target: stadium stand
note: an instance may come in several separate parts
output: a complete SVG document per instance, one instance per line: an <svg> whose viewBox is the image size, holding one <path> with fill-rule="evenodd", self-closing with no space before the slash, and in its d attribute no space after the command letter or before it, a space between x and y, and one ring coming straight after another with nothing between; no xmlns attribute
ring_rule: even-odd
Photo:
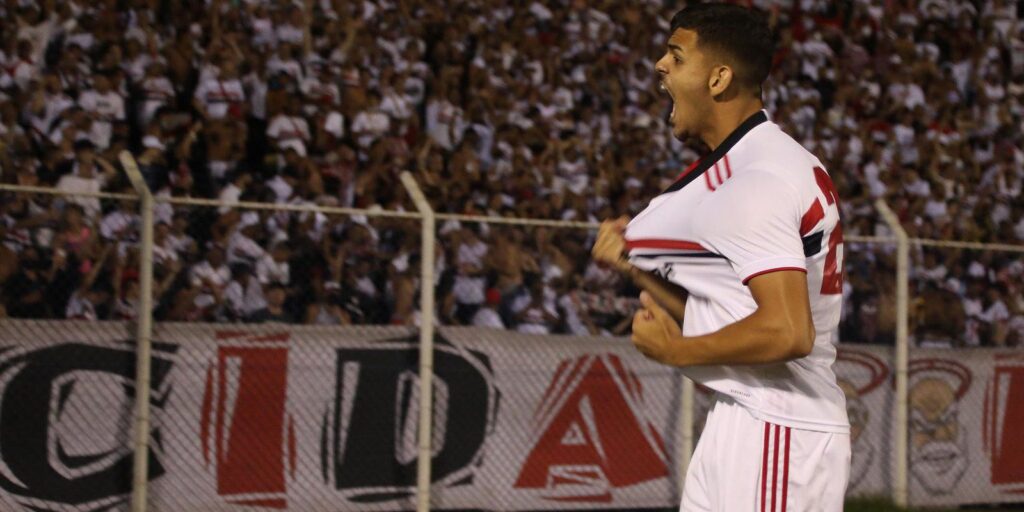
<svg viewBox="0 0 1024 512"><path fill-rule="evenodd" d="M114 156L123 148L134 151L149 186L157 196L413 210L398 181L399 170L411 170L438 212L592 221L636 213L700 153L672 139L666 126L668 102L656 89L652 63L661 53L674 2L332 0L207 2L51 0L0 4L0 182L80 192L131 192ZM1015 243L1024 242L1024 4L1005 0L760 1L778 32L778 63L764 94L769 114L826 162L840 192L846 235L886 235L871 202L880 197L893 206L912 237ZM156 256L157 320L353 324L416 323L418 226L352 217L161 206L157 213ZM441 226L437 316L443 323L494 326L536 333L621 334L627 330L637 294L609 270L590 262L588 233L448 221ZM0 201L0 313L9 317L115 319L134 316L137 216L132 202L6 193ZM1016 346L1024 342L1024 262L1017 254L924 248L914 252L913 293L920 303L918 343ZM894 292L892 253L853 247L858 257L847 259L844 341L891 342Z"/></svg>

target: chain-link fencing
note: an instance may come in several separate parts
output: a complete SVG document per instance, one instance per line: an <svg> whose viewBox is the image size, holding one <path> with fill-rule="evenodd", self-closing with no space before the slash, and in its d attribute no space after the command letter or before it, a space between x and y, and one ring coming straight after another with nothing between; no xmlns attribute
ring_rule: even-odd
<svg viewBox="0 0 1024 512"><path fill-rule="evenodd" d="M32 187L8 187L0 192L0 394L0 508L7 510L43 510L80 511L127 509L132 489L132 433L135 426L136 358L137 335L133 324L140 316L140 263L146 252L142 248L139 203L126 185L114 179L107 188L118 193L92 193L83 191L97 188L101 178L81 174L63 179L61 189L36 189ZM166 368L157 363L154 376L163 379Z"/></svg>
<svg viewBox="0 0 1024 512"><path fill-rule="evenodd" d="M130 196L114 195L83 203L41 193L4 192L0 283L6 320L0 321L0 504L12 510L127 510L130 492L139 258L152 254L154 279L148 502L150 510L387 510L416 508L420 386L420 221L413 213L384 216L313 205L157 200L152 251L139 251L137 205ZM612 507L671 508L678 502L685 453L683 381L679 373L641 358L626 339L637 290L588 258L594 230L587 224L523 223L444 216L438 220L433 286L440 329L434 335L431 426L432 507L501 510L556 510ZM999 280L1020 264L1013 257L927 254L953 249L920 247L912 251L910 294L912 342L908 385L910 498L915 505L1014 501L1024 476L1013 431L1020 359L1004 349L984 349L989 344L1014 344L1012 291L1000 296L1011 313L1003 335L999 326L979 330L980 349L952 351L939 345L941 333L970 332L968 312L970 281L955 299L956 271L939 272L937 263ZM849 236L844 252L846 302L835 371L848 400L854 449L850 496L891 495L897 470L894 373L898 298L895 242ZM693 414L694 434L699 436L712 395L698 386ZM999 319L996 297L981 297L981 318Z"/></svg>
<svg viewBox="0 0 1024 512"><path fill-rule="evenodd" d="M992 250L967 244L926 242L911 246L910 292L909 425L909 465L911 502L917 504L1020 502L1020 492L1024 487L1024 449L1014 432L1022 413L1019 404L1024 403L1024 363L1018 351L1024 339L1024 300L1020 283L1024 268L1024 250Z"/></svg>

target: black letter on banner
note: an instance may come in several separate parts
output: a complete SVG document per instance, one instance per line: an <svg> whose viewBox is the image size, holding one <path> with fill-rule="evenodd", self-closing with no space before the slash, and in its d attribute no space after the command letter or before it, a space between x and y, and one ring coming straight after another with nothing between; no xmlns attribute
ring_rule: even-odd
<svg viewBox="0 0 1024 512"><path fill-rule="evenodd" d="M333 403L324 414L321 456L324 479L343 492L348 499L359 502L378 502L407 498L415 492L417 464L418 400L418 349L416 341L405 339L401 345L375 349L342 349L337 352L337 383ZM434 358L434 435L432 479L451 486L471 483L474 470L481 461L486 436L492 431L497 410L498 396L488 358L481 353L456 349L442 340L436 347Z"/></svg>
<svg viewBox="0 0 1024 512"><path fill-rule="evenodd" d="M132 453L131 430L136 355L130 346L123 349L75 343L67 343L29 352L5 351L0 366L0 383L6 382L0 393L0 461L10 472L0 472L0 486L33 510L64 510L67 505L77 505L82 510L106 510L126 500L131 490ZM151 386L154 390L151 405L162 408L170 388L160 391L173 364L167 359L154 357L152 361ZM155 428L149 458L149 479L163 475L164 469L154 451L163 449L159 432ZM174 353L177 347L154 343L154 350ZM104 431L98 431L98 423L105 426Z"/></svg>

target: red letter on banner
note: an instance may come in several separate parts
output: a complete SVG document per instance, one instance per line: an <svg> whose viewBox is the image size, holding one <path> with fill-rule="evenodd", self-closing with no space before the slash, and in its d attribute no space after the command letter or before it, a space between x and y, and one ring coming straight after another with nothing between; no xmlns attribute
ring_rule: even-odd
<svg viewBox="0 0 1024 512"><path fill-rule="evenodd" d="M626 370L616 355L582 357L562 362L535 415L539 425L534 444L518 477L514 487L543 489L550 492L547 498L560 501L595 502L611 502L611 488L636 484L668 475L662 439L645 418L637 417L637 411L642 409L642 391L639 380L630 372Z"/></svg>
<svg viewBox="0 0 1024 512"><path fill-rule="evenodd" d="M1024 421L1024 359L1020 355L996 356L997 361L993 377L988 386L984 402L984 417L983 440L991 462L991 482L1007 491L1018 493L1024 492L1024 436L1020 435L1019 427Z"/></svg>
<svg viewBox="0 0 1024 512"><path fill-rule="evenodd" d="M201 421L201 433L204 458L208 464L212 461L209 452L213 452L217 476L217 492L234 504L286 508L285 465L294 474L294 423L286 412L286 394L288 359L288 333L265 336L222 332L217 334L219 345L216 365L208 369Z"/></svg>

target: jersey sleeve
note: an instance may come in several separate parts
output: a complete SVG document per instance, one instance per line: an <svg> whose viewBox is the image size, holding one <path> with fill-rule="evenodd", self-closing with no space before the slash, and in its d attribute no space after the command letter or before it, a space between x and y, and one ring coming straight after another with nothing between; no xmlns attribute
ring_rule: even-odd
<svg viewBox="0 0 1024 512"><path fill-rule="evenodd" d="M806 272L806 261L799 232L800 220L800 199L797 189L779 176L765 171L751 171L725 184L714 193L702 218L702 245L711 251L725 257L744 284L757 275L784 270L796 270Z"/></svg>

